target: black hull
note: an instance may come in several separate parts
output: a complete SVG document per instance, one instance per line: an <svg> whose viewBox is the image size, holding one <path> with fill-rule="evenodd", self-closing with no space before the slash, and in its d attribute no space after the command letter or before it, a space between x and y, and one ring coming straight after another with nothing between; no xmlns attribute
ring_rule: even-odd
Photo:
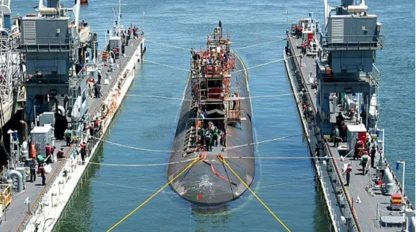
<svg viewBox="0 0 416 232"><path fill-rule="evenodd" d="M232 86L239 86L240 97L248 97L240 101L241 113L243 121L227 126L227 147L229 150L222 151L218 149L212 152L208 152L208 157L205 162L201 161L197 162L194 166L170 185L173 190L183 198L199 206L206 207L212 207L219 206L240 197L247 189L229 169L215 156L219 154L225 157L251 157L253 158L235 159L226 159L231 168L250 186L253 181L255 172L254 150L254 146L246 144L253 143L253 138L251 108L251 101L249 97L248 80L246 72L240 71L232 74L231 83ZM184 152L184 144L186 133L186 125L189 118L193 117L190 101L183 101L182 107L170 158L169 162L179 162L198 157L200 153L183 157ZM168 165L167 176L169 181L191 163L191 161ZM187 85L184 96L185 99L191 99L191 79L189 75ZM238 56L235 56L235 71L244 69L242 61ZM211 164L217 173L231 181L232 183L214 174ZM229 149L236 145L248 145L235 148Z"/></svg>

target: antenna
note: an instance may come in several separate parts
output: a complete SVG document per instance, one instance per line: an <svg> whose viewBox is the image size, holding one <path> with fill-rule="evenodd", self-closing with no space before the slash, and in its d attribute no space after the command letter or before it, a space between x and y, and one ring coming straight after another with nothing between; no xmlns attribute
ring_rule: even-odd
<svg viewBox="0 0 416 232"><path fill-rule="evenodd" d="M122 0L118 0L118 18L117 31L117 35L120 36L120 29L121 21L120 23L121 17L121 5L120 1Z"/></svg>

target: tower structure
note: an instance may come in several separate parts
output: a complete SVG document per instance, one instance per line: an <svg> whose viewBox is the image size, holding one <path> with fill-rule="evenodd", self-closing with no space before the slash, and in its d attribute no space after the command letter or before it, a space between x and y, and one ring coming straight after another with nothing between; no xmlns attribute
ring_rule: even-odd
<svg viewBox="0 0 416 232"><path fill-rule="evenodd" d="M376 98L376 91L378 87L380 78L380 73L374 64L376 59L376 51L383 48L383 36L381 32L382 25L377 20L377 15L367 13L368 8L362 0L358 3L353 0L342 0L340 6L334 8L329 6L325 0L325 25L324 32L320 34L320 44L322 49L316 61L316 70L318 82L318 89L316 102L319 115L319 123L321 131L324 135L329 135L333 129L331 123L335 122L338 105L347 103L344 101L352 101L350 105L354 106L355 111L353 113L356 118L357 123L364 123L367 129L374 126L377 120L376 110L370 112L370 102Z"/></svg>
<svg viewBox="0 0 416 232"><path fill-rule="evenodd" d="M44 4L44 0L39 0L39 4L37 8L37 14L29 14L19 19L19 23L22 34L19 46L20 51L24 54L24 61L26 68L26 102L25 113L26 121L30 122L34 122L37 115L44 112L55 112L56 122L55 128L62 136L66 126L66 120L74 116L73 114L75 106L80 108L75 110L77 115L83 115L87 111L88 103L88 97L86 91L86 77L82 71L89 55L87 49L89 45L90 36L90 28L85 20L79 21L79 0L77 0L75 6L71 8L64 8L59 0L47 0ZM82 108L83 104L87 107Z"/></svg>

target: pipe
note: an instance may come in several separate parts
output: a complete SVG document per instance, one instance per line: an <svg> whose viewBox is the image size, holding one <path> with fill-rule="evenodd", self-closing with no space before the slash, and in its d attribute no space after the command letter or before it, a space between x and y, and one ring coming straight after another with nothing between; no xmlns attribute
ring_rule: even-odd
<svg viewBox="0 0 416 232"><path fill-rule="evenodd" d="M23 191L23 178L21 173L15 170L11 170L11 172L10 170L7 176L8 179L10 179L14 180L16 177L18 181L17 189L18 187L17 192L19 192Z"/></svg>
<svg viewBox="0 0 416 232"><path fill-rule="evenodd" d="M58 15L58 10L55 8L49 8L43 7L45 8L41 8L37 11L41 14L44 15Z"/></svg>

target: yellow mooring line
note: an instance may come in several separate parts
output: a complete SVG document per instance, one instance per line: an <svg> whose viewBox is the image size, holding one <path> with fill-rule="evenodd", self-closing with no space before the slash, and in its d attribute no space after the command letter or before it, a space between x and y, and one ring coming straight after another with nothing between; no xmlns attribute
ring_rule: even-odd
<svg viewBox="0 0 416 232"><path fill-rule="evenodd" d="M279 218L258 196L244 181L230 166L225 160L222 156L218 156L218 159L226 165L230 170L239 180L254 196L269 212L286 230L286 231L291 232L290 230Z"/></svg>
<svg viewBox="0 0 416 232"><path fill-rule="evenodd" d="M151 200L164 189L173 182L184 173L189 169L196 163L200 160L200 157L198 157L188 166L184 169L182 171L169 181L161 188L156 192L148 198L142 203L132 211L120 220L107 230L107 232L109 232L111 231L118 226L128 218L131 216L147 203Z"/></svg>

